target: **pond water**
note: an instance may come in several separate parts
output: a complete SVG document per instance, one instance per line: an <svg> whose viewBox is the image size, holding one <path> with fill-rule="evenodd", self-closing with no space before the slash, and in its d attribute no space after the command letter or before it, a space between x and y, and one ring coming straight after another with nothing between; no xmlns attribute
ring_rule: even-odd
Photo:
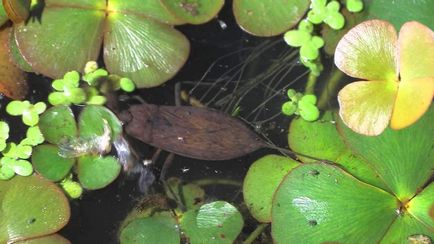
<svg viewBox="0 0 434 244"><path fill-rule="evenodd" d="M288 87L301 90L307 78L306 69L298 63L298 52L288 47L280 36L275 38L256 38L242 31L235 22L228 6L226 6L217 18L204 25L194 26L182 26L178 28L187 36L191 43L191 54L186 64L174 78L161 87L134 92L133 96L138 96L149 103L163 105L175 105L176 91L191 92L190 96L199 100L208 107L231 113L237 110L239 116L254 130L264 138L268 138L274 144L281 147L287 147L287 131L290 119L280 113L281 104L287 100L286 91ZM140 190L137 176L121 175L117 180L104 189L86 192L80 200L71 202L72 215L69 224L59 232L73 243L118 243L118 227L128 213L144 195ZM234 203L245 213L245 225L241 239L255 229L257 223L252 219L247 219L248 213L242 209L241 183L251 163L261 156L274 151L269 149L261 149L244 157L228 161L204 161L176 156L166 173L166 178L177 177L187 182L205 179L229 180L240 185L207 185L207 198L224 200ZM32 74L31 85L32 92L30 100L48 96L50 80ZM137 141L131 141L142 159L150 159L155 151L152 147ZM164 160L168 153L163 152L152 166L153 173L158 177ZM162 186L156 183L150 188L149 193L161 192ZM324 75L332 65L326 65ZM6 104L5 99L2 104Z"/></svg>

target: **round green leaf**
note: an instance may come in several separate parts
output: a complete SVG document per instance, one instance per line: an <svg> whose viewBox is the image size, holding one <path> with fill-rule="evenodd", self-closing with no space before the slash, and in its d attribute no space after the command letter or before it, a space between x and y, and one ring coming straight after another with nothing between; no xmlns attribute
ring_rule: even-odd
<svg viewBox="0 0 434 244"><path fill-rule="evenodd" d="M134 83L129 79L127 78L121 78L120 81L120 87L123 91L130 92L134 91L135 87Z"/></svg>
<svg viewBox="0 0 434 244"><path fill-rule="evenodd" d="M28 111L26 111L22 116L22 120L25 125L31 126L35 126L39 121L39 116L37 112L32 110Z"/></svg>
<svg viewBox="0 0 434 244"><path fill-rule="evenodd" d="M0 121L0 138L1 140L5 140L9 138L9 133L10 129L8 124L6 122L2 121Z"/></svg>
<svg viewBox="0 0 434 244"><path fill-rule="evenodd" d="M336 166L320 163L305 164L294 169L283 180L274 197L272 212L272 234L276 243L377 243L384 235L395 218L398 205L397 199L392 195L382 190L359 181Z"/></svg>
<svg viewBox="0 0 434 244"><path fill-rule="evenodd" d="M6 107L6 112L11 115L13 116L17 116L23 114L23 112L29 108L30 104L28 101L11 101Z"/></svg>
<svg viewBox="0 0 434 244"><path fill-rule="evenodd" d="M195 0L191 1L179 0L160 0L160 1L168 11L178 18L190 24L202 24L207 22L217 15L220 10L223 6L225 0Z"/></svg>
<svg viewBox="0 0 434 244"><path fill-rule="evenodd" d="M127 77L134 81L137 87L141 88L158 86L174 76L183 65L188 57L189 51L189 43L183 34L169 26L160 23L148 18L131 15L126 15L118 13L110 13L108 17L107 30L105 33L104 60L109 72L125 77Z"/></svg>
<svg viewBox="0 0 434 244"><path fill-rule="evenodd" d="M397 131L387 128L381 135L373 137L364 136L353 132L345 126L339 120L338 127L345 141L352 150L356 154L369 163L386 183L392 191L402 202L411 199L420 188L430 179L434 165L434 139L434 128L432 125L434 122L434 109L431 105L431 109L417 122L413 126Z"/></svg>
<svg viewBox="0 0 434 244"><path fill-rule="evenodd" d="M27 23L23 23L15 26L15 35L18 47L25 59L31 66L33 70L37 72L53 78L60 78L67 72L74 70L82 70L85 66L86 62L97 59L101 47L103 22L105 15L104 11L95 10L80 8L70 8L55 6L50 7L51 3L47 2L40 20L32 20ZM58 2L50 1L54 4L58 4L62 5L62 1ZM66 2L70 7L70 1ZM76 4L82 4L77 2Z"/></svg>
<svg viewBox="0 0 434 244"><path fill-rule="evenodd" d="M70 171L76 160L72 158L64 158L58 155L58 150L59 150L57 146L45 144L46 145L40 145L34 148L32 156L32 162L35 170L46 178L52 181L58 181L64 179Z"/></svg>
<svg viewBox="0 0 434 244"><path fill-rule="evenodd" d="M240 233L244 223L241 215L237 209L229 203L222 201L218 201L202 205L199 210L192 210L185 212L180 222L181 228L191 243L232 243Z"/></svg>
<svg viewBox="0 0 434 244"><path fill-rule="evenodd" d="M176 244L180 244L180 235L178 225L175 218L171 214L170 212L162 212L156 214L151 217L143 218L139 218L132 221L125 226L121 231L120 237L120 241L122 244L145 243L155 243Z"/></svg>
<svg viewBox="0 0 434 244"><path fill-rule="evenodd" d="M3 180L8 180L15 176L15 173L13 169L10 165L0 164L0 181Z"/></svg>
<svg viewBox="0 0 434 244"><path fill-rule="evenodd" d="M300 164L290 158L277 155L266 155L253 163L250 167L244 180L243 187L243 192L244 200L252 216L261 222L271 222L271 209L273 196L283 178L290 170L299 165Z"/></svg>
<svg viewBox="0 0 434 244"><path fill-rule="evenodd" d="M74 114L70 108L66 106L56 106L49 109L41 115L39 126L42 133L45 139L49 142L53 144L57 144L64 140L68 138L77 136L77 129L76 122L74 118Z"/></svg>
<svg viewBox="0 0 434 244"><path fill-rule="evenodd" d="M272 36L280 34L296 25L301 18L302 18L309 6L310 2L309 0L277 0L279 1L271 0L233 0L233 11L237 22L242 29L254 35L263 36Z"/></svg>
<svg viewBox="0 0 434 244"><path fill-rule="evenodd" d="M8 181L0 181L0 201L1 205L0 218L0 242L5 243L8 241L14 241L52 234L56 232L64 226L68 222L70 215L70 211L68 201L62 192L56 185L45 179L39 176L33 175L34 176L22 177L17 176Z"/></svg>
<svg viewBox="0 0 434 244"><path fill-rule="evenodd" d="M84 108L79 117L79 131L81 137L91 137L96 135L100 136L104 134L104 123L103 119L107 121L111 129L111 137L112 141L116 140L122 132L122 123L118 119L116 115L107 108L103 106L93 105L89 105Z"/></svg>
<svg viewBox="0 0 434 244"><path fill-rule="evenodd" d="M77 172L79 180L81 184L85 189L94 190L103 188L112 182L116 179L120 172L121 166L115 158L110 156L106 157L97 156L89 155L79 157L78 162Z"/></svg>

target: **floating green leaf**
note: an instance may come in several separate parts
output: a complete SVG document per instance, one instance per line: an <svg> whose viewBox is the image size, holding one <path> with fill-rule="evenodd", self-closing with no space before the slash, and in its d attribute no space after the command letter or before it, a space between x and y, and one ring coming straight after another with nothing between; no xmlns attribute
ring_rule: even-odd
<svg viewBox="0 0 434 244"><path fill-rule="evenodd" d="M54 234L50 235L36 238L28 239L29 240L14 242L17 244L70 244L71 242L63 237L57 234Z"/></svg>
<svg viewBox="0 0 434 244"><path fill-rule="evenodd" d="M396 210L399 206L394 196L382 190L359 181L336 166L329 165L322 163L305 164L294 169L288 174L282 182L274 197L272 213L272 234L275 241L279 243L307 243L313 241L320 243L358 243L362 242L375 243L380 240L396 217Z"/></svg>
<svg viewBox="0 0 434 244"><path fill-rule="evenodd" d="M243 187L243 192L244 200L251 214L260 222L271 222L271 207L274 194L285 175L293 168L299 165L299 163L287 157L275 155L267 155L255 161L250 167L244 180Z"/></svg>
<svg viewBox="0 0 434 244"><path fill-rule="evenodd" d="M241 215L237 209L229 203L221 201L214 202L202 205L200 209L187 211L180 220L180 226L181 228L189 239L191 243L232 243L240 233L243 226L243 220Z"/></svg>
<svg viewBox="0 0 434 244"><path fill-rule="evenodd" d="M52 181L59 181L66 177L70 171L75 162L75 159L69 158L64 158L59 156L59 149L57 146L46 144L40 145L34 148L34 151L32 155L32 162L36 171L42 175L46 178Z"/></svg>
<svg viewBox="0 0 434 244"><path fill-rule="evenodd" d="M28 101L12 101L7 105L6 110L8 114L15 116L22 116L22 119L23 123L29 126L33 126L39 123L39 114L43 113L44 112L46 108L46 104L43 102L39 102L33 105Z"/></svg>
<svg viewBox="0 0 434 244"><path fill-rule="evenodd" d="M89 155L78 158L77 172L79 180L82 186L87 189L91 190L98 189L102 188L106 186L116 179L120 172L121 167L117 160L113 157L109 156L105 157Z"/></svg>
<svg viewBox="0 0 434 244"><path fill-rule="evenodd" d="M171 214L170 212L162 212L154 215L150 217L144 218L139 218L132 221L125 226L122 230L120 236L120 241L122 244L145 243L155 243L180 244L180 237L179 228L175 218Z"/></svg>
<svg viewBox="0 0 434 244"><path fill-rule="evenodd" d="M0 218L0 242L5 243L8 241L15 241L42 236L54 233L63 227L68 222L70 215L70 211L68 201L61 191L56 185L45 179L39 176L31 176L27 177L15 177L8 181L0 181L0 201L1 205Z"/></svg>
<svg viewBox="0 0 434 244"><path fill-rule="evenodd" d="M233 0L233 9L236 20L242 29L252 34L260 36L272 36L280 34L296 25L298 21L302 18L309 6L310 0L293 0L285 1L263 0Z"/></svg>
<svg viewBox="0 0 434 244"><path fill-rule="evenodd" d="M39 125L41 131L45 139L49 142L53 144L57 144L68 138L71 138L77 136L77 128L73 113L69 107L65 106L56 106L49 109L44 113L42 114L41 119Z"/></svg>
<svg viewBox="0 0 434 244"><path fill-rule="evenodd" d="M119 120L115 114L105 107L93 105L89 105L84 108L79 117L79 129L81 137L100 136L104 134L104 122L103 120L107 121L111 130L111 137L112 141L116 140L120 136L122 132L122 124Z"/></svg>

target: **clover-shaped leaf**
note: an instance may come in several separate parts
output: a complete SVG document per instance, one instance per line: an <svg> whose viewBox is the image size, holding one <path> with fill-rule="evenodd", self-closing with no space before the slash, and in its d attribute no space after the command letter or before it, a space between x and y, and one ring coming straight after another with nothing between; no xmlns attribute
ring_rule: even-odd
<svg viewBox="0 0 434 244"><path fill-rule="evenodd" d="M341 40L338 44L335 55L335 63L342 71L351 76L369 80L356 82L349 84L340 91L338 97L340 108L340 115L345 124L355 131L367 135L378 135L385 129L390 121L392 129L401 129L409 126L419 119L427 110L431 103L434 92L434 71L431 66L434 61L434 33L427 27L417 22L408 22L402 26L398 38L394 27L387 22L378 20L371 20L362 23L350 30ZM418 56L418 62L413 61Z"/></svg>
<svg viewBox="0 0 434 244"><path fill-rule="evenodd" d="M297 93L294 89L289 89L287 93L290 101L286 102L282 105L282 111L285 115L290 116L294 114L299 115L306 121L314 121L318 119L319 115L319 111L316 105L317 99L315 95L309 94L304 95L300 93Z"/></svg>
<svg viewBox="0 0 434 244"><path fill-rule="evenodd" d="M319 49L325 44L322 38L318 36L312 36L313 26L308 20L301 21L297 30L291 30L285 33L284 39L288 45L296 47L300 47L300 55L302 59L313 60L319 57Z"/></svg>
<svg viewBox="0 0 434 244"><path fill-rule="evenodd" d="M40 128L46 140L53 144L44 144L36 147L32 156L32 162L37 172L49 179L53 181L59 181L63 179L70 173L74 166L80 182L81 186L87 189L100 189L111 183L119 175L121 167L116 158L112 156L104 156L111 147L111 140L119 137L122 130L121 124L113 113L106 108L101 106L89 105L83 109L78 120L79 128L77 128L77 123L70 108L66 106L56 106L51 108L44 113L41 118ZM71 197L78 197L77 190L74 186L74 182L64 187L71 187Z"/></svg>
<svg viewBox="0 0 434 244"><path fill-rule="evenodd" d="M14 116L18 116L22 115L22 119L23 123L29 126L33 126L39 123L39 114L43 113L44 112L46 108L46 104L43 102L39 102L33 105L28 101L12 101L7 105L6 109L7 113Z"/></svg>
<svg viewBox="0 0 434 244"><path fill-rule="evenodd" d="M66 73L62 79L58 79L53 81L52 86L56 91L49 94L48 101L53 105L70 105L71 103L75 104L79 104L84 102L86 98L86 94L85 94L84 90L79 87L80 78L80 74L76 71L71 71Z"/></svg>
<svg viewBox="0 0 434 244"><path fill-rule="evenodd" d="M40 130L39 126L32 126L34 127L29 127L26 133L26 138L23 139L20 144L25 145L35 146L44 142L44 138Z"/></svg>
<svg viewBox="0 0 434 244"><path fill-rule="evenodd" d="M327 0L312 0L311 9L308 13L307 18L308 20L315 24L319 24L323 22L327 24L332 28L336 30L342 29L345 23L345 19L339 11L340 5L338 1L333 0L328 3L327 4Z"/></svg>
<svg viewBox="0 0 434 244"><path fill-rule="evenodd" d="M89 60L96 60L102 49L105 65L110 73L115 73L133 80L138 88L153 87L161 84L174 76L186 61L189 51L189 42L185 36L170 25L184 23L169 12L161 1L149 1L135 0L125 1L111 0L107 1L97 0L91 2L76 0L67 1L61 0L51 0L45 2L44 10L40 20L25 22L14 26L14 36L22 55L34 71L52 78L59 78L72 69L82 71Z"/></svg>

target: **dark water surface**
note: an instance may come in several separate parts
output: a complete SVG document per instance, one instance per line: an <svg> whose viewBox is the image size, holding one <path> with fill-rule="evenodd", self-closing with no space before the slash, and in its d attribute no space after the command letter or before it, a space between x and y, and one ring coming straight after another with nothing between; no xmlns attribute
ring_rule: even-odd
<svg viewBox="0 0 434 244"><path fill-rule="evenodd" d="M286 147L287 129L290 119L279 114L281 104L287 99L283 88L290 83L292 88L301 88L306 80L305 69L296 63L298 54L284 43L281 37L271 38L257 38L243 32L236 24L233 18L228 2L224 9L217 18L204 25L194 26L182 26L178 28L188 37L191 43L191 54L186 64L176 77L161 87L135 92L148 103L175 105L175 83L183 81L188 81L180 84L181 90L192 90L192 96L200 99L210 107L231 113L236 107L240 107L239 115L255 130L271 139L277 145ZM103 189L84 193L80 200L71 202L72 217L70 222L60 233L74 243L118 243L118 226L143 195L139 190L137 177L128 177L121 175L115 182ZM172 165L167 172L167 177L175 176L187 181L209 178L229 179L241 182L250 164L261 156L274 151L268 150L261 150L241 158L229 161L207 162L176 156ZM238 208L242 200L242 195L239 187L223 186L211 186L206 189L209 199L222 199L234 203ZM50 89L50 80L33 74L31 85L33 89L30 100L45 97ZM144 144L136 142L134 146L144 158L151 158L155 150ZM244 216L246 220L245 234L250 233L255 227L255 222ZM162 162L167 153L163 153L159 160L154 166L154 173L158 176ZM203 86L193 87L202 79ZM157 192L159 188L158 184L150 191ZM208 90L211 84L218 82L215 86Z"/></svg>

